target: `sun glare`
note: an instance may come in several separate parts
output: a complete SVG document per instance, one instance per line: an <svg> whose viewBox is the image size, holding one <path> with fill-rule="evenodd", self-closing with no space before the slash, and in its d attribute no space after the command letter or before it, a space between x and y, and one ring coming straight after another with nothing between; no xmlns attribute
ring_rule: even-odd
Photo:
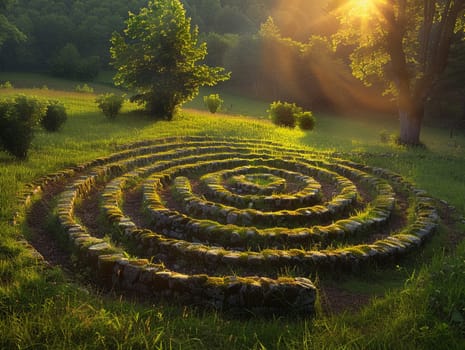
<svg viewBox="0 0 465 350"><path fill-rule="evenodd" d="M361 14L369 11L370 8L372 4L372 0L353 0L352 2L352 6L353 6L355 10L359 10Z"/></svg>
<svg viewBox="0 0 465 350"><path fill-rule="evenodd" d="M349 4L348 2L348 7L352 16L361 17L367 17L371 15L375 12L376 8L376 0L350 0Z"/></svg>

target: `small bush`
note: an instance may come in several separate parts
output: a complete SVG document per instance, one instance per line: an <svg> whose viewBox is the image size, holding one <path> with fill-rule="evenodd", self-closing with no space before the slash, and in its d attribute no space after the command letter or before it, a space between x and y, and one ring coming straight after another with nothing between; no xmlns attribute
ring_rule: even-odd
<svg viewBox="0 0 465 350"><path fill-rule="evenodd" d="M270 106L270 109L268 110L269 116L272 121L275 125L287 127L294 128L296 124L297 116L302 113L302 108L297 106L295 103L291 103L278 101L274 101Z"/></svg>
<svg viewBox="0 0 465 350"><path fill-rule="evenodd" d="M0 101L0 143L4 150L16 157L22 159L26 158L34 135L34 128L45 113L45 105L35 98L21 95L12 100L8 100Z"/></svg>
<svg viewBox="0 0 465 350"><path fill-rule="evenodd" d="M400 138L401 137L397 134L393 133L392 134L387 131L387 130L384 129L379 132L379 134L380 142L386 144L397 145L401 145Z"/></svg>
<svg viewBox="0 0 465 350"><path fill-rule="evenodd" d="M306 111L299 114L297 121L298 121L298 125L301 130L313 130L315 126L315 119L311 111Z"/></svg>
<svg viewBox="0 0 465 350"><path fill-rule="evenodd" d="M82 85L78 85L75 87L75 91L77 92L84 93L93 93L94 91L94 89L88 85L86 84Z"/></svg>
<svg viewBox="0 0 465 350"><path fill-rule="evenodd" d="M45 130L52 132L58 131L61 127L67 120L67 114L64 105L57 101L50 101L47 107L46 112L42 119L41 118L41 123Z"/></svg>
<svg viewBox="0 0 465 350"><path fill-rule="evenodd" d="M21 159L25 159L32 142L34 135L34 131L33 127L23 122L18 118L11 118L6 125L2 126L1 137L1 143L5 151L9 153L17 158Z"/></svg>
<svg viewBox="0 0 465 350"><path fill-rule="evenodd" d="M111 119L113 119L117 116L121 109L124 101L124 98L113 93L109 93L100 95L96 98L96 102L99 108L103 113L106 116Z"/></svg>
<svg viewBox="0 0 465 350"><path fill-rule="evenodd" d="M14 98L13 102L16 110L19 116L22 120L26 121L32 125L37 125L45 113L46 109L46 105L35 97L23 95L19 95Z"/></svg>
<svg viewBox="0 0 465 350"><path fill-rule="evenodd" d="M4 83L0 83L0 89L9 89L13 88L13 86L11 82L9 81L5 81Z"/></svg>
<svg viewBox="0 0 465 350"><path fill-rule="evenodd" d="M203 99L205 104L211 113L215 113L219 110L222 105L224 101L220 98L219 94L211 94L209 95L204 97Z"/></svg>
<svg viewBox="0 0 465 350"><path fill-rule="evenodd" d="M379 132L379 135L381 143L389 143L391 137L387 130L384 129Z"/></svg>

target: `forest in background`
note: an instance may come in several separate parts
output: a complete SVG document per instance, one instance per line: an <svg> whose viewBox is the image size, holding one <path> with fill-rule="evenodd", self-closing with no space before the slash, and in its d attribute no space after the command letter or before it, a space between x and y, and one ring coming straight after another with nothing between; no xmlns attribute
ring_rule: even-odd
<svg viewBox="0 0 465 350"><path fill-rule="evenodd" d="M193 23L199 27L201 40L206 41L208 46L207 64L221 66L232 72L231 80L221 87L241 92L259 99L292 101L311 109L327 109L342 111L359 108L377 111L391 111L394 107L389 98L381 96L382 87L366 87L351 75L349 58L350 48L335 50L327 38L337 30L337 21L329 16L326 2L310 2L303 0L292 0L284 2L277 0L184 0L183 4ZM36 0L18 0L10 10L7 17L28 37L24 42L7 41L0 49L0 71L21 71L48 72L52 75L89 82L93 80L101 70L109 70L109 39L114 31L122 32L129 11L137 13L140 8L146 5L145 0L103 2L95 0L80 1ZM434 118L439 125L450 127L465 119L465 85L464 80L465 70L461 63L465 51L463 41L458 40L452 51L449 68L428 104L428 114L441 114L445 117Z"/></svg>

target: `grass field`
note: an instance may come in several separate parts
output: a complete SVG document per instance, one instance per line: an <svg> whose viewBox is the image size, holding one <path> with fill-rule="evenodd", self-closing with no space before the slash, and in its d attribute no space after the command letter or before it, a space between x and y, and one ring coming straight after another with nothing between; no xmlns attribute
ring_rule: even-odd
<svg viewBox="0 0 465 350"><path fill-rule="evenodd" d="M455 207L458 218L465 213L465 135L449 138L448 131L424 128L422 139L427 148L411 149L380 142L379 132L383 129L394 134L397 126L395 120L374 117L318 115L316 130L311 132L278 128L265 119L267 104L225 94L223 98L233 114L210 115L205 111L187 108L171 122L153 121L134 113L135 105L125 104L123 113L114 121L107 120L96 108L94 94L73 93L74 84L58 80L43 80L43 76L1 75L0 81L9 80L18 88L0 90L0 98L20 93L63 101L70 117L60 133L37 132L27 161L17 161L0 152L0 342L0 349L315 349L465 349L465 245L463 241L464 224L457 226L453 237L446 226L420 251L399 262L397 266L376 270L360 276L320 277L321 283L333 284L352 294L375 296L361 311L326 314L319 305L317 315L310 319L287 317L239 319L214 311L179 306L157 301L138 302L96 289L75 271L66 271L42 266L18 240L21 236L28 237L28 232L11 226L11 221L18 209L16 195L29 183L40 176L111 153L120 145L140 140L171 136L191 135L230 136L278 141L290 147L297 145L324 152L341 154L345 158L398 172L435 197L446 201ZM109 89L105 84L95 84L96 93ZM202 108L199 99L188 106ZM48 89L27 87L48 85Z"/></svg>

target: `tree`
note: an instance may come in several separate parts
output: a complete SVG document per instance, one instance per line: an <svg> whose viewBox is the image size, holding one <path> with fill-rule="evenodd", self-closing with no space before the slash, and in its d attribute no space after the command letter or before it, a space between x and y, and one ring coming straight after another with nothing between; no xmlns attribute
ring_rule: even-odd
<svg viewBox="0 0 465 350"><path fill-rule="evenodd" d="M216 23L215 27L218 32L223 34L226 33L234 33L241 34L251 33L255 30L253 22L243 13L238 9L230 6L226 6L219 11L216 16Z"/></svg>
<svg viewBox="0 0 465 350"><path fill-rule="evenodd" d="M211 65L224 66L224 60L226 53L238 43L239 39L239 35L235 34L224 34L222 35L215 32L210 32L202 37L207 44L208 50L208 54L205 59L205 64Z"/></svg>
<svg viewBox="0 0 465 350"><path fill-rule="evenodd" d="M13 1L11 0L0 0L0 48L7 39L11 38L17 41L21 41L25 39L24 35L15 25L11 23L5 15L9 7Z"/></svg>
<svg viewBox="0 0 465 350"><path fill-rule="evenodd" d="M434 86L447 66L450 47L456 37L463 37L465 0L343 0L338 2L335 12L340 20L340 31L335 35L336 42L353 45L354 50L350 57L353 74L367 84L372 84L375 78L386 84L386 92L392 93L396 97L400 124L400 142L409 145L416 145L420 143L420 133L426 102Z"/></svg>
<svg viewBox="0 0 465 350"><path fill-rule="evenodd" d="M197 64L197 62L204 59L207 53L206 43L198 44L198 27L191 28L190 18L186 17L185 10L179 0L155 0L149 2L146 8L142 8L137 15L130 13L129 18L126 22L127 27L122 35L114 33L111 40L112 45L111 50L112 64L117 70L114 80L115 84L136 91L136 95L131 100L144 104L151 116L172 119L175 109L181 104L190 100L198 94L200 87L205 85L212 86L229 78L229 73L225 73L223 68L217 67L210 67L204 64Z"/></svg>
<svg viewBox="0 0 465 350"><path fill-rule="evenodd" d="M461 100L462 108L461 112L460 119L457 123L462 129L465 129L465 68L463 62L465 62L465 39L453 47L452 58L447 70L444 75L445 85L451 87L458 92L459 98Z"/></svg>
<svg viewBox="0 0 465 350"><path fill-rule="evenodd" d="M82 57L75 45L71 43L67 43L57 54L51 61L51 74L69 79L76 79L84 81L89 81L95 79L99 72L99 57Z"/></svg>
<svg viewBox="0 0 465 350"><path fill-rule="evenodd" d="M51 68L52 74L62 77L71 78L69 79L75 78L75 71L80 62L81 58L80 54L78 50L74 44L68 43L60 50L52 61Z"/></svg>
<svg viewBox="0 0 465 350"><path fill-rule="evenodd" d="M216 17L222 8L220 0L186 0L182 1L188 15L196 25L198 25L202 32L210 32L215 31L214 25Z"/></svg>

